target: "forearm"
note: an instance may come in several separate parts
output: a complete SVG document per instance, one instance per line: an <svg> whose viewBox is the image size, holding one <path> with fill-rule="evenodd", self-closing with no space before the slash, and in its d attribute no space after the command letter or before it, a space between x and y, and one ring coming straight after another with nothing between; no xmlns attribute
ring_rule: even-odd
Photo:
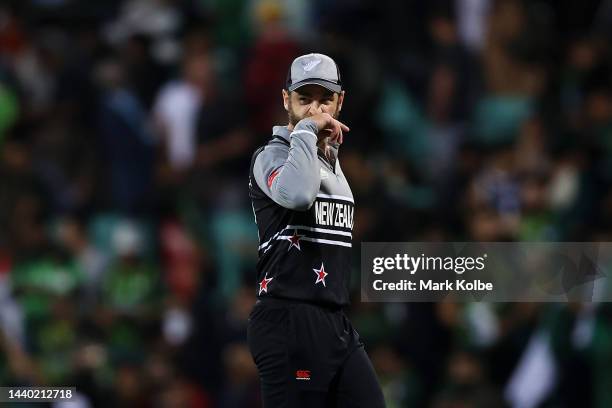
<svg viewBox="0 0 612 408"><path fill-rule="evenodd" d="M299 121L291 135L291 144L287 160L273 181L271 188L272 192L277 194L279 200L285 203L285 207L304 210L309 209L315 199L320 187L320 166L317 154L317 126L313 121L306 119Z"/></svg>
<svg viewBox="0 0 612 408"><path fill-rule="evenodd" d="M265 158L256 163L255 172L257 181L260 186L275 202L284 207L297 210L306 210L310 208L315 199L320 187L320 166L317 154L317 126L312 120L304 119L298 123L291 134L289 151L285 160L271 165L265 162Z"/></svg>

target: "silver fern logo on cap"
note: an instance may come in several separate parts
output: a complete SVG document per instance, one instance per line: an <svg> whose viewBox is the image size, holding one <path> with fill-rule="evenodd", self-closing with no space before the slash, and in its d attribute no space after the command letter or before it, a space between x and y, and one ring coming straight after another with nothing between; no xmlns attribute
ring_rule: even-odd
<svg viewBox="0 0 612 408"><path fill-rule="evenodd" d="M310 61L309 61L304 64L303 68L305 72L308 72L315 68L321 61L320 59L314 59Z"/></svg>

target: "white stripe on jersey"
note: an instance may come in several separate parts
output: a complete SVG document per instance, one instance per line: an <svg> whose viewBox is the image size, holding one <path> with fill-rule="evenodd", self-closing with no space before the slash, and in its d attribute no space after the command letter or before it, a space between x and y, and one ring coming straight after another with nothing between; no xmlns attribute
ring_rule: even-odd
<svg viewBox="0 0 612 408"><path fill-rule="evenodd" d="M335 230L296 225L287 225L286 227L279 231L274 235L267 241L258 247L259 250L266 248L270 243L272 241L276 239L286 239L288 236L283 236L279 237L280 233L286 230L290 230L301 229L309 231L329 234L333 234L351 237L352 239L352 233L344 231L339 231ZM334 242L340 242L338 241L332 241L323 239L319 240L314 238L310 238L306 241L318 242L323 243L328 243L325 241ZM305 237L300 238L305 240Z"/></svg>
<svg viewBox="0 0 612 408"><path fill-rule="evenodd" d="M274 235L269 239L269 240L262 244L258 247L259 250L263 249L269 245L269 243L277 237L278 237L279 234L284 231L284 229L279 231Z"/></svg>
<svg viewBox="0 0 612 408"><path fill-rule="evenodd" d="M325 244L342 246L347 247L352 247L352 244L348 242L330 240L317 238L313 238L302 236L300 240ZM293 236L278 236L276 239L278 240L291 238Z"/></svg>
<svg viewBox="0 0 612 408"><path fill-rule="evenodd" d="M321 193L319 193L318 192L317 197L322 198L334 199L346 201L350 202L354 204L353 198L347 196L337 195L333 195Z"/></svg>
<svg viewBox="0 0 612 408"><path fill-rule="evenodd" d="M296 134L305 133L310 134L316 137L317 137L313 132L306 130L295 130L290 133L292 134Z"/></svg>
<svg viewBox="0 0 612 408"><path fill-rule="evenodd" d="M307 226L295 225L287 225L286 229L301 229L309 231L324 233L329 234L343 235L344 236L352 237L352 233L350 232L334 230L321 228L315 228Z"/></svg>

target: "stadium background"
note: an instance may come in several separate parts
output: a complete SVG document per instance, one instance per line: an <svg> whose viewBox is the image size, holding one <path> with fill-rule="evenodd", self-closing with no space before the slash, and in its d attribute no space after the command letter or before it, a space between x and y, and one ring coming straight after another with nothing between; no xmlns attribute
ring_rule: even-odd
<svg viewBox="0 0 612 408"><path fill-rule="evenodd" d="M341 151L342 164L357 201L354 241L506 240L610 241L612 228L612 134L612 1L494 0L417 1L301 0L20 0L0 3L0 385L77 385L80 406L119 406L258 407L257 375L245 344L245 322L255 298L256 231L247 194L247 169L252 151L269 137L272 125L286 122L280 95L289 62L302 52L318 51L331 55L339 63L348 95L341 118L352 128ZM360 304L357 245L350 316L366 342L390 407L612 407L612 310L608 304Z"/></svg>

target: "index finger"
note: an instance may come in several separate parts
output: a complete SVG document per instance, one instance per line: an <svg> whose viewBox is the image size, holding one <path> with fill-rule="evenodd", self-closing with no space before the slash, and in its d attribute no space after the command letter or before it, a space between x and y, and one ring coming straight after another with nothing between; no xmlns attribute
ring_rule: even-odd
<svg viewBox="0 0 612 408"><path fill-rule="evenodd" d="M342 131L346 131L346 132L350 131L350 128L343 123L337 120L335 121L339 124Z"/></svg>

